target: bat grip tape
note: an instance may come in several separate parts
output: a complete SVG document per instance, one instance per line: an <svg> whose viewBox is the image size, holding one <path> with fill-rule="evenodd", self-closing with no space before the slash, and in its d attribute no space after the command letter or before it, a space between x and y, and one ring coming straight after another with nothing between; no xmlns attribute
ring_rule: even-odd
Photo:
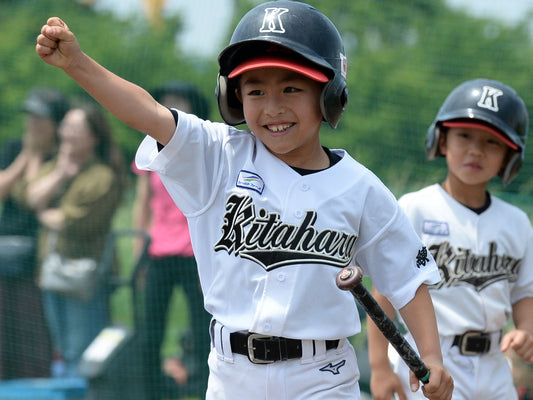
<svg viewBox="0 0 533 400"><path fill-rule="evenodd" d="M419 378L422 383L427 384L429 381L430 374L430 370L428 369L426 374L423 377Z"/></svg>

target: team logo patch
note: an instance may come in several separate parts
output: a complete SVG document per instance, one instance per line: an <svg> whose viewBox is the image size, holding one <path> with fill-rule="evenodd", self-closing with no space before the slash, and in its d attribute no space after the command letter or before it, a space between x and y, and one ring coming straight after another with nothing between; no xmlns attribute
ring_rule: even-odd
<svg viewBox="0 0 533 400"><path fill-rule="evenodd" d="M285 266L304 264L322 264L342 268L349 265L355 253L355 246L358 234L329 229L319 230L314 225L317 219L317 212L313 210L306 211L299 225L295 225L284 222L279 214L263 208L256 210L251 196L234 193L227 199L222 232L222 236L214 246L214 251L224 251L239 257L253 261L268 271Z"/></svg>
<svg viewBox="0 0 533 400"><path fill-rule="evenodd" d="M454 247L448 242L441 243L432 245L429 249L435 260L439 269L441 277L441 281L438 284L431 286L437 289L444 287L450 287L464 285L469 285L479 292L493 283L503 280L507 280L510 282L516 282L521 267L522 259L512 257L498 252L498 246L496 242L490 242L487 254L477 254L471 249L466 248Z"/></svg>
<svg viewBox="0 0 533 400"><path fill-rule="evenodd" d="M499 96L503 95L503 91L499 89L488 86L484 86L483 89L480 100L477 102L478 107L487 109L495 112L499 112L498 99Z"/></svg>
<svg viewBox="0 0 533 400"><path fill-rule="evenodd" d="M343 360L335 364L330 363L323 367L318 370L326 372L330 372L334 375L336 375L340 374L340 373L339 369L345 365L347 361Z"/></svg>
<svg viewBox="0 0 533 400"><path fill-rule="evenodd" d="M438 221L425 220L423 223L423 233L433 235L444 236L448 236L449 234L449 227L447 223Z"/></svg>
<svg viewBox="0 0 533 400"><path fill-rule="evenodd" d="M258 175L252 172L241 170L239 173L236 184L236 186L241 188L253 190L262 195L264 188L264 182L262 178Z"/></svg>
<svg viewBox="0 0 533 400"><path fill-rule="evenodd" d="M287 8L265 8L265 14L262 25L259 31L262 33L284 33L285 31L281 18L281 16L289 11Z"/></svg>
<svg viewBox="0 0 533 400"><path fill-rule="evenodd" d="M418 252L416 258L416 264L419 269L424 266L426 266L429 261L427 248L424 245Z"/></svg>

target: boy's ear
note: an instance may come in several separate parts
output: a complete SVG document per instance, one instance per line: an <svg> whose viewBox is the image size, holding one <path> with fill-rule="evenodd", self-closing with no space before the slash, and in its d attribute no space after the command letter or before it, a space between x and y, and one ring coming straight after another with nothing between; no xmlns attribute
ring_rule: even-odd
<svg viewBox="0 0 533 400"><path fill-rule="evenodd" d="M437 153L443 156L446 156L446 147L447 149L446 142L447 130L440 127L439 130L438 142L437 147L438 145L438 149Z"/></svg>
<svg viewBox="0 0 533 400"><path fill-rule="evenodd" d="M241 103L243 102L242 99L241 92L240 88L235 88L235 95L239 102Z"/></svg>

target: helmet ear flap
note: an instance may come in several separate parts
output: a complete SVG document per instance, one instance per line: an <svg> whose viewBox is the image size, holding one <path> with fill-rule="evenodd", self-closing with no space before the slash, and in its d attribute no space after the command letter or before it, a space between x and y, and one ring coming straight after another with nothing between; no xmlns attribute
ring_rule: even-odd
<svg viewBox="0 0 533 400"><path fill-rule="evenodd" d="M245 122L242 106L242 104L235 94L234 78L232 81L226 76L218 74L217 85L215 91L217 101L221 116L226 123L232 126L241 124Z"/></svg>
<svg viewBox="0 0 533 400"><path fill-rule="evenodd" d="M441 128L438 124L434 122L429 128L427 133L425 142L426 154L427 160L431 161L440 156L441 156L439 149L439 141L441 132Z"/></svg>
<svg viewBox="0 0 533 400"><path fill-rule="evenodd" d="M324 120L328 122L330 126L334 129L336 128L348 101L348 90L346 86L346 82L342 76L337 73L324 87L321 94L320 104L321 110Z"/></svg>
<svg viewBox="0 0 533 400"><path fill-rule="evenodd" d="M517 176L522 165L522 154L519 152L513 152L513 153L506 165L499 174L500 177L504 185L508 184Z"/></svg>

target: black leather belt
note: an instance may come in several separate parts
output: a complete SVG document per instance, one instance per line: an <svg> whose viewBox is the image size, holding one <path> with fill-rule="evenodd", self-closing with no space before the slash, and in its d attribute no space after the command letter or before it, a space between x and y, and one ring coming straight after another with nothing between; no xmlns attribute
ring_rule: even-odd
<svg viewBox="0 0 533 400"><path fill-rule="evenodd" d="M291 339L282 337L268 336L253 333L235 332L230 334L230 340L232 352L239 354L248 356L249 360L253 363L261 364L300 358L302 357L302 341L297 339ZM339 340L326 340L326 350L337 348L339 344Z"/></svg>
<svg viewBox="0 0 533 400"><path fill-rule="evenodd" d="M477 355L484 354L489 352L491 348L491 338L492 334L478 331L468 331L461 335L456 335L453 341L453 345L459 347L461 354L466 355ZM500 338L501 340L501 333Z"/></svg>

